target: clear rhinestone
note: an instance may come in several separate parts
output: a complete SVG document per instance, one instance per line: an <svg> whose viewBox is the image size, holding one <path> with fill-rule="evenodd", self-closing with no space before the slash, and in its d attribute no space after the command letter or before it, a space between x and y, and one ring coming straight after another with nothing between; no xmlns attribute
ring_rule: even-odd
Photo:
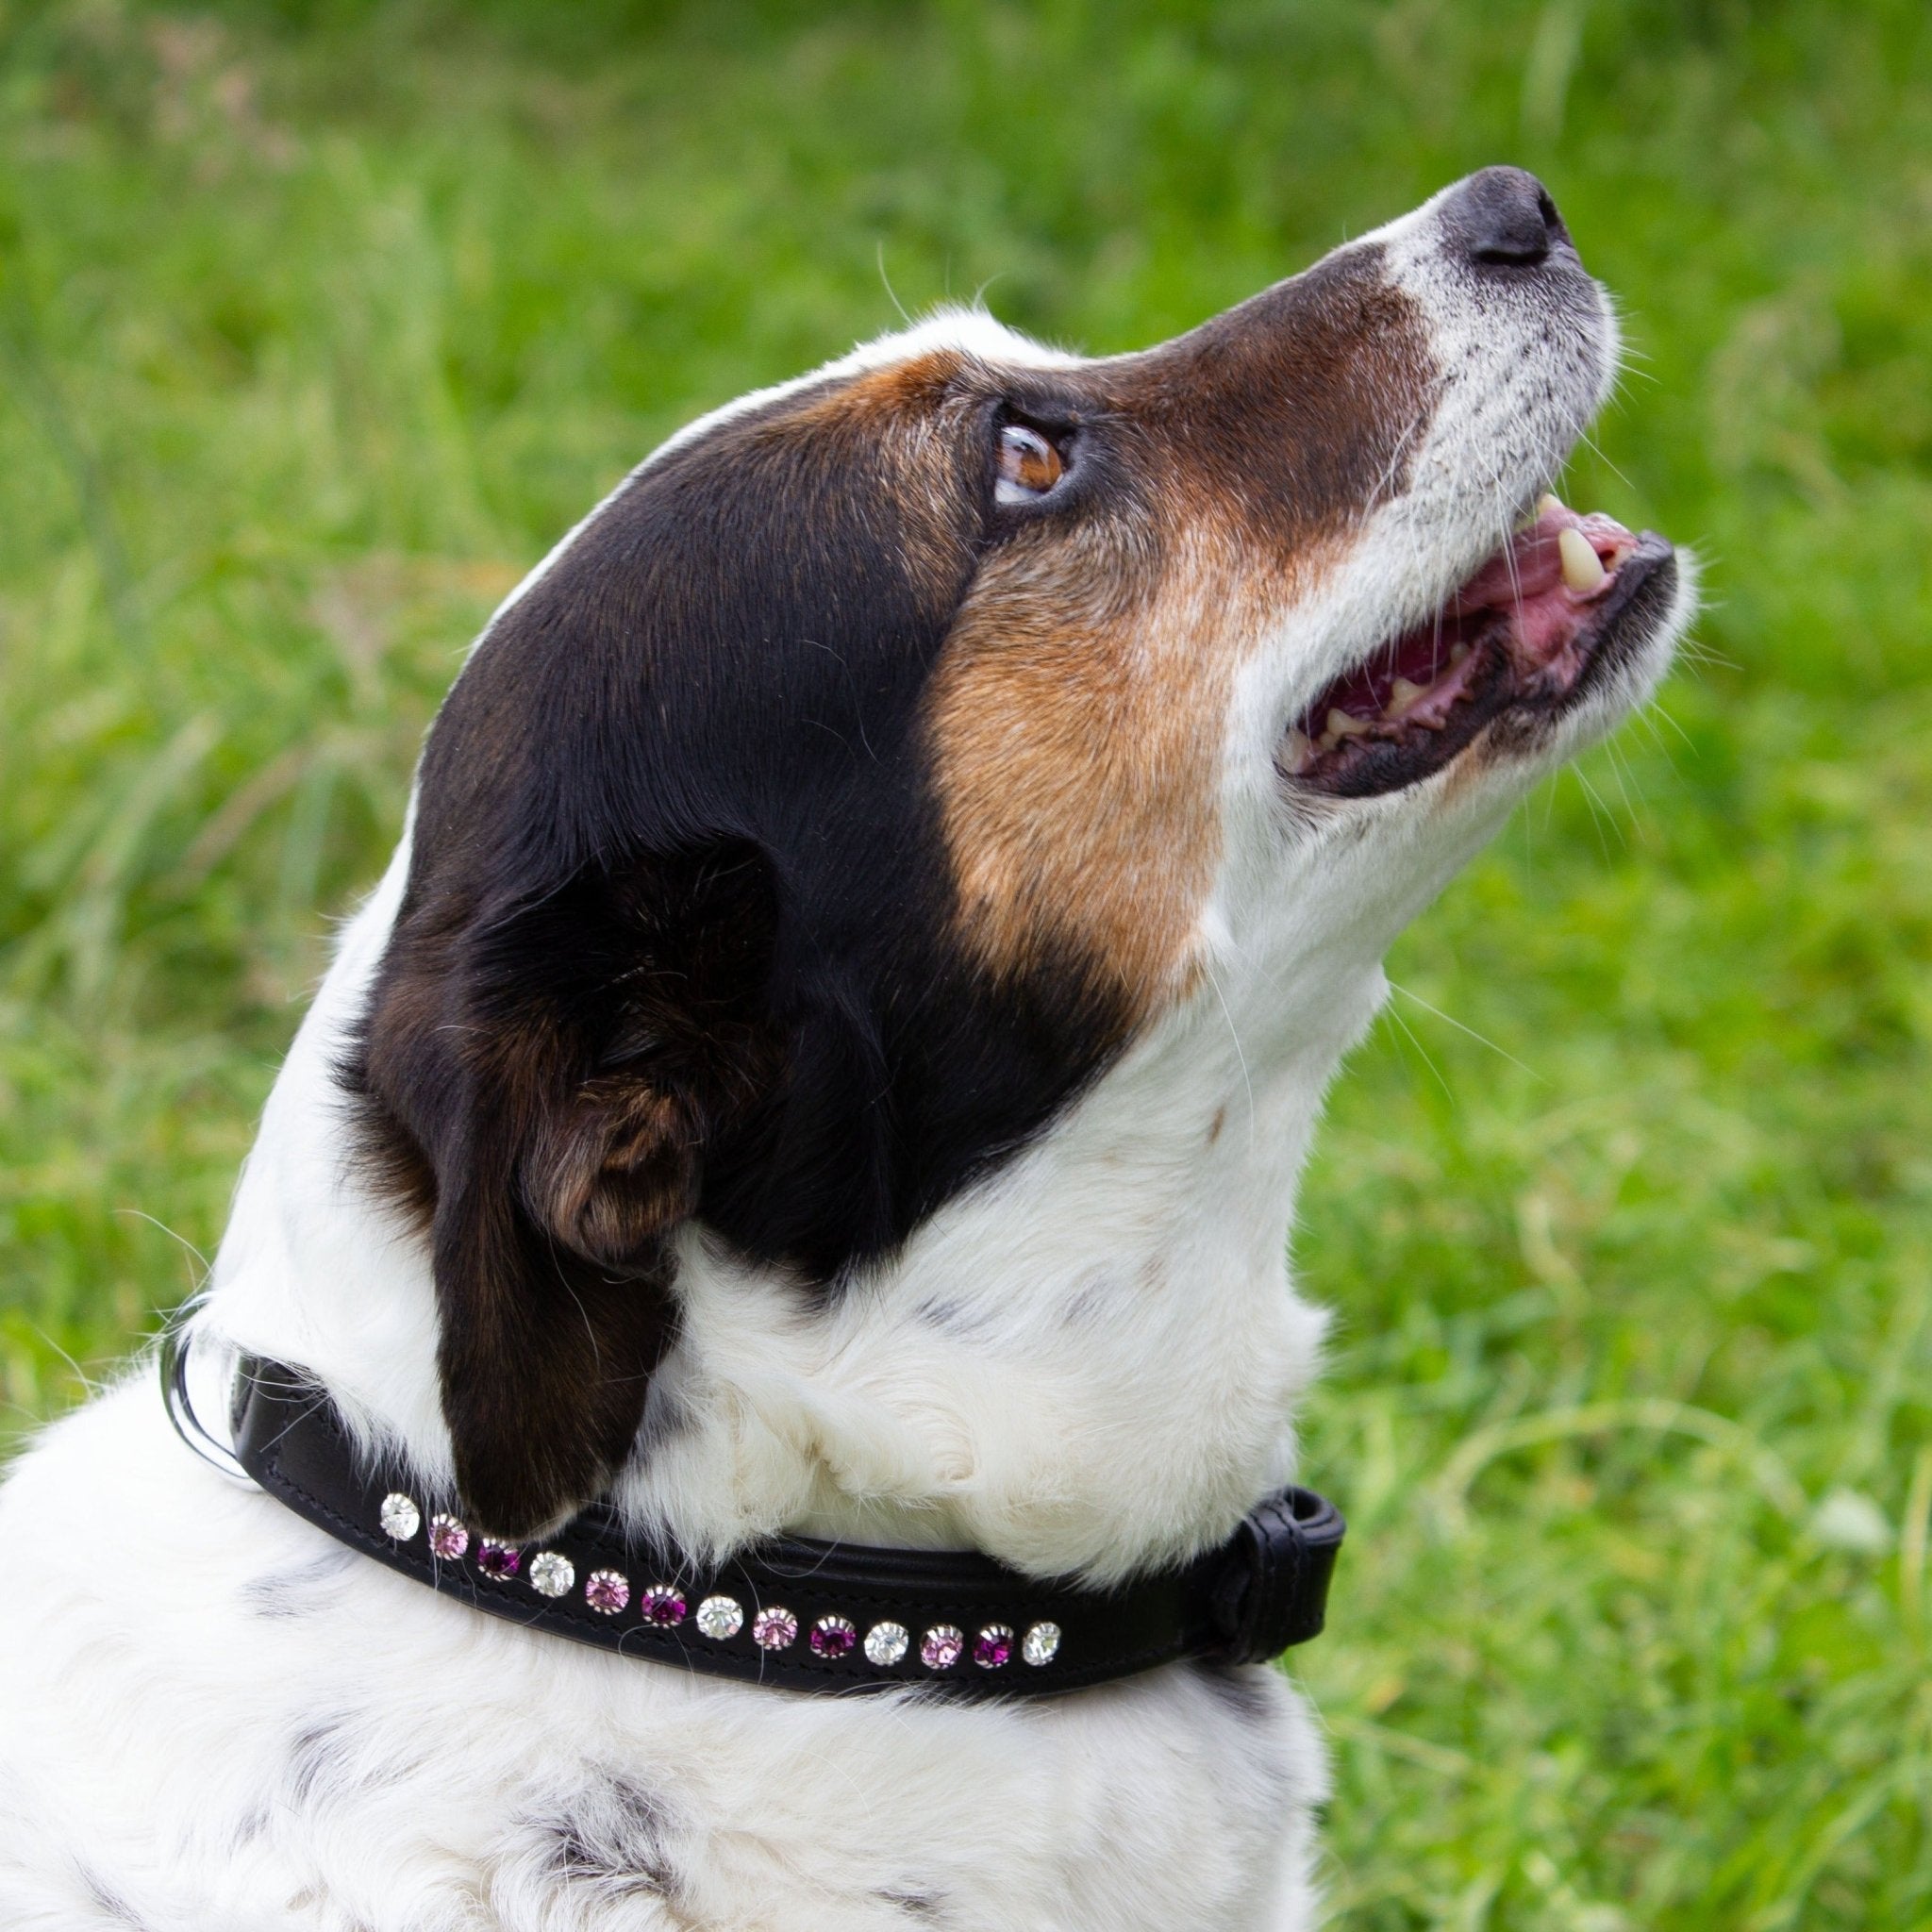
<svg viewBox="0 0 1932 1932"><path fill-rule="evenodd" d="M564 1596L574 1587L575 1573L572 1561L560 1553L546 1550L538 1553L531 1562L528 1579L532 1588L543 1595L554 1598Z"/></svg>
<svg viewBox="0 0 1932 1932"><path fill-rule="evenodd" d="M810 1634L810 1647L817 1656L834 1658L845 1657L857 1643L857 1628L849 1619L839 1615L826 1615L817 1620Z"/></svg>
<svg viewBox="0 0 1932 1932"><path fill-rule="evenodd" d="M498 1580L507 1580L517 1575L521 1566L521 1553L516 1545L487 1537L480 1541L475 1558L476 1565L486 1575Z"/></svg>
<svg viewBox="0 0 1932 1932"><path fill-rule="evenodd" d="M658 1582L641 1592L639 1608L641 1619L655 1626L667 1628L675 1626L683 1622L687 1613L687 1601L682 1591L673 1585Z"/></svg>
<svg viewBox="0 0 1932 1932"><path fill-rule="evenodd" d="M794 1614L783 1607L772 1606L760 1610L753 1621L752 1635L755 1642L764 1649L775 1651L789 1647L797 1639L798 1624Z"/></svg>
<svg viewBox="0 0 1932 1932"><path fill-rule="evenodd" d="M1026 1630L1022 1645L1022 1656L1029 1666L1042 1667L1053 1661L1060 1645L1061 1632L1058 1625L1051 1622L1041 1622L1033 1624Z"/></svg>
<svg viewBox="0 0 1932 1932"><path fill-rule="evenodd" d="M710 1595L701 1602L695 1614L699 1629L706 1638L715 1641L724 1641L737 1635L743 1624L743 1611L739 1602L729 1595Z"/></svg>
<svg viewBox="0 0 1932 1932"><path fill-rule="evenodd" d="M956 1626L944 1624L927 1629L921 1644L921 1659L927 1668L936 1671L948 1670L958 1661L964 1649L963 1633Z"/></svg>
<svg viewBox="0 0 1932 1932"><path fill-rule="evenodd" d="M1014 1633L1010 1627L1001 1624L994 1624L981 1628L974 1646L974 1662L981 1668L990 1670L1002 1668L1009 1661L1013 1647Z"/></svg>
<svg viewBox="0 0 1932 1932"><path fill-rule="evenodd" d="M888 1668L898 1663L909 1646L909 1635L906 1627L895 1622L886 1621L874 1624L867 1634L864 1644L866 1656L873 1664L881 1668Z"/></svg>
<svg viewBox="0 0 1932 1932"><path fill-rule="evenodd" d="M469 1532L459 1520L448 1513L438 1513L429 1520L428 1541L432 1554L439 1558L453 1560L461 1557L469 1546Z"/></svg>
<svg viewBox="0 0 1932 1932"><path fill-rule="evenodd" d="M406 1541L413 1538L421 1525L421 1512L416 1503L405 1493L393 1492L385 1497L380 1507L379 1521L383 1532L395 1541Z"/></svg>
<svg viewBox="0 0 1932 1932"><path fill-rule="evenodd" d="M602 1614L614 1615L623 1610L630 1599L630 1587L626 1579L618 1572L608 1569L600 1569L591 1573L585 1582L584 1596L589 1606Z"/></svg>

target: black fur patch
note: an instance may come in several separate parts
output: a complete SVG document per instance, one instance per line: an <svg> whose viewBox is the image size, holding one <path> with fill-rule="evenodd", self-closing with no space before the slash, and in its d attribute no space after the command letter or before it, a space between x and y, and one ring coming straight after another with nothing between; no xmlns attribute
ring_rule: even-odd
<svg viewBox="0 0 1932 1932"><path fill-rule="evenodd" d="M948 886L924 791L917 699L971 570L979 526L962 480L951 532L910 531L863 448L841 447L840 419L802 426L782 416L733 424L645 471L491 631L446 702L425 751L410 884L346 1077L363 1102L364 1145L389 1187L430 1214L441 1324L441 1383L464 1498L483 1524L530 1535L600 1488L630 1449L650 1374L674 1332L662 1238L692 1212L739 1250L821 1284L890 1247L974 1173L1033 1133L1116 1043L1116 1014L1075 971L1020 989L982 985L943 941ZM862 412L847 438L883 435Z"/></svg>
<svg viewBox="0 0 1932 1932"><path fill-rule="evenodd" d="M551 1840L553 1868L569 1883L594 1887L612 1896L653 1894L675 1899L681 1884L668 1849L670 1813L658 1796L628 1780L613 1777L601 1782L566 1814L542 1827Z"/></svg>
<svg viewBox="0 0 1932 1932"><path fill-rule="evenodd" d="M331 1715L314 1719L300 1727L290 1741L286 1777L290 1798L297 1808L306 1807L333 1789L340 1790L348 1783L347 1771L350 1760L351 1721L343 1715Z"/></svg>
<svg viewBox="0 0 1932 1932"><path fill-rule="evenodd" d="M1259 1726L1273 1725L1278 1716L1279 1703L1274 1691L1273 1665L1230 1665L1203 1661L1194 1666L1217 1699L1244 1723Z"/></svg>
<svg viewBox="0 0 1932 1932"><path fill-rule="evenodd" d="M944 1913L945 1894L934 1888L905 1885L881 1890L874 1894L883 1902L891 1906L908 1916L934 1922Z"/></svg>
<svg viewBox="0 0 1932 1932"><path fill-rule="evenodd" d="M102 1919L127 1932L147 1932L147 1922L140 1916L130 1905L90 1866L84 1864L79 1867L79 1876L91 1901Z"/></svg>
<svg viewBox="0 0 1932 1932"><path fill-rule="evenodd" d="M270 1572L242 1584L241 1592L248 1607L258 1616L275 1619L299 1618L324 1607L328 1600L331 1585L341 1580L358 1563L354 1553L342 1548L329 1549L289 1572Z"/></svg>

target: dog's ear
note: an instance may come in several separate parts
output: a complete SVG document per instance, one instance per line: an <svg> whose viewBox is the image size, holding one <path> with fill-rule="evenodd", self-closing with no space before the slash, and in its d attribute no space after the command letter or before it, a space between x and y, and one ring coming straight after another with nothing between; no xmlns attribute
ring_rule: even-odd
<svg viewBox="0 0 1932 1932"><path fill-rule="evenodd" d="M537 1536L599 1491L624 1462L641 1424L649 1379L675 1331L668 1242L698 1202L707 1142L732 1134L771 1084L775 1060L761 1008L774 926L769 874L754 851L718 840L675 855L627 860L619 874L588 864L563 886L512 898L465 892L460 862L430 867L406 901L367 1013L352 1074L369 1144L419 1202L429 1220L439 1318L441 1391L463 1506L480 1527L511 1538Z"/></svg>

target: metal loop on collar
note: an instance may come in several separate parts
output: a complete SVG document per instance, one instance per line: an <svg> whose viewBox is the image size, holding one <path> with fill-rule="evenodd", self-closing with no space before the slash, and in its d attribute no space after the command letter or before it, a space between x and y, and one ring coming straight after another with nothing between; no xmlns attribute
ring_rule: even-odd
<svg viewBox="0 0 1932 1932"><path fill-rule="evenodd" d="M180 1440L196 1456L228 1478L253 1489L258 1487L230 1446L214 1436L199 1422L186 1384L192 1339L185 1307L171 1315L159 1341L159 1371L162 1397L168 1419Z"/></svg>

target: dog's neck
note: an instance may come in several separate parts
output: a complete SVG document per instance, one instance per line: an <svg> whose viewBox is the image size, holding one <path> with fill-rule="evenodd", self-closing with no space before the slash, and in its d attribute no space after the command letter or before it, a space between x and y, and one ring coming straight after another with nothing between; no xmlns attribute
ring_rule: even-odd
<svg viewBox="0 0 1932 1932"><path fill-rule="evenodd" d="M1292 1294L1285 1257L1294 1183L1330 1073L1382 995L1374 960L1291 977L1249 1012L1237 989L1213 984L1143 1041L1037 1144L922 1226L896 1257L818 1305L790 1281L737 1259L696 1228L677 1257L681 1336L652 1384L639 1451L612 1493L633 1524L665 1530L695 1552L716 1553L782 1526L879 1543L971 1545L1041 1574L1081 1573L1104 1581L1221 1540L1257 1495L1291 1474L1292 1401L1316 1366L1323 1318ZM336 1067L395 914L407 863L407 841L382 885L351 924L272 1093L219 1256L204 1321L216 1336L313 1372L361 1432L401 1449L428 1482L447 1481L451 1455L437 1396L437 1318L425 1237L357 1173Z"/></svg>

